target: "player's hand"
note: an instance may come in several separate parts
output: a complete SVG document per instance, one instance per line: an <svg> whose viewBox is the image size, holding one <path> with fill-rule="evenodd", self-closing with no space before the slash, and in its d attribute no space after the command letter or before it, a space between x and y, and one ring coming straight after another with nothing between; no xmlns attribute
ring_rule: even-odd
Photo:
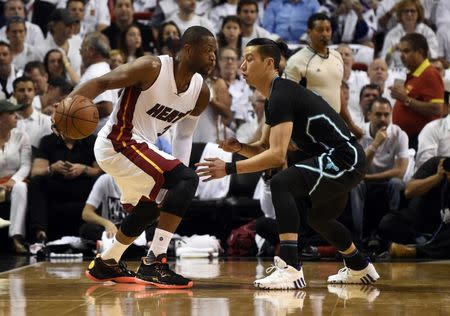
<svg viewBox="0 0 450 316"><path fill-rule="evenodd" d="M117 232L118 230L115 224L110 221L106 221L108 222L104 225L105 231L106 233L108 238L113 238Z"/></svg>
<svg viewBox="0 0 450 316"><path fill-rule="evenodd" d="M242 149L242 145L237 139L233 138L230 138L219 142L219 146L218 147L227 152L231 152L232 153L240 151Z"/></svg>
<svg viewBox="0 0 450 316"><path fill-rule="evenodd" d="M198 167L203 167L205 168L200 168L196 170L196 172L199 176L200 177L209 177L201 181L206 182L214 179L218 179L223 177L227 175L225 169L225 162L218 158L205 158L205 162L196 163L195 166Z"/></svg>
<svg viewBox="0 0 450 316"><path fill-rule="evenodd" d="M387 137L387 127L381 127L377 132L375 136L375 138L373 142L373 145L376 147L380 146L386 139Z"/></svg>
<svg viewBox="0 0 450 316"><path fill-rule="evenodd" d="M80 176L84 171L86 167L85 165L81 164L75 164L67 163L71 165L70 166L68 169L68 172L66 177L71 178L75 178Z"/></svg>
<svg viewBox="0 0 450 316"><path fill-rule="evenodd" d="M401 102L405 102L408 98L408 96L404 88L404 87L396 85L389 87L391 97Z"/></svg>
<svg viewBox="0 0 450 316"><path fill-rule="evenodd" d="M61 160L58 161L50 165L50 168L52 172L59 173L65 176L68 174L69 169L67 163Z"/></svg>

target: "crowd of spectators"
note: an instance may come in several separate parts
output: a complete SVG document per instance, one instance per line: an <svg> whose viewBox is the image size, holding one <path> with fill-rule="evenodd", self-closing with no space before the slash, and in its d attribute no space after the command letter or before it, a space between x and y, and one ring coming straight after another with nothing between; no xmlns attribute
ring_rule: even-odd
<svg viewBox="0 0 450 316"><path fill-rule="evenodd" d="M280 65L280 75L320 94L345 121L367 154L367 176L351 193L348 207L349 225L363 249L380 253L393 243L398 254L399 244L415 244L422 256L441 256L446 251L424 251L445 228L449 219L450 185L450 123L448 95L450 91L450 37L449 28L450 0L159 0L0 0L0 146L0 227L9 226L8 236L13 251L19 254L28 254L28 244L74 234L93 241L104 230L110 234L115 232L123 216L117 201L119 193L112 179L102 175L93 155L95 134L83 140L62 139L52 134L50 115L55 111L54 104L68 95L76 85L106 73L141 56L167 54L176 58L183 32L190 26L202 25L217 35L218 48L215 68L205 80L211 91L210 103L202 115L194 139L194 143L216 142L232 136L244 143L256 139L264 120L264 100L242 77L239 69L246 43L257 36L287 43ZM109 117L121 91L110 90L103 93L93 100L99 110L100 120L97 132ZM158 138L158 146L170 153L171 135L170 131ZM300 153L288 159L291 164L301 157ZM263 180L267 188L269 179Z"/></svg>

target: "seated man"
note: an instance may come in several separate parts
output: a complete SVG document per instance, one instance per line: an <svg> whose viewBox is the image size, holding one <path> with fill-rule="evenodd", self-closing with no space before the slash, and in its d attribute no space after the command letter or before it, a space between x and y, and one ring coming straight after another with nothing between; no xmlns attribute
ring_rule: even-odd
<svg viewBox="0 0 450 316"><path fill-rule="evenodd" d="M96 178L101 172L95 160L93 151L95 136L90 136L81 140L63 139L53 134L43 137L38 150L32 168L28 194L29 203L28 207L31 230L35 232L35 236L38 241L46 240L49 226L49 219L58 220L58 228L65 231L52 231L52 238L70 234L76 234L79 227L79 222L81 218L81 211Z"/></svg>
<svg viewBox="0 0 450 316"><path fill-rule="evenodd" d="M379 225L379 231L381 236L387 240L403 244L420 244L425 245L427 234L434 234L442 223L441 210L445 216L444 210L449 207L450 197L450 193L448 183L450 179L450 158L432 157L423 164L416 172L411 180L407 184L405 190L405 196L411 200L407 208L384 216Z"/></svg>
<svg viewBox="0 0 450 316"><path fill-rule="evenodd" d="M387 99L380 97L369 104L369 110L368 114L369 120L364 126L364 135L360 142L365 151L367 159L367 173L363 181L351 191L351 203L355 233L357 238L361 240L363 237L363 223L365 219L369 222L374 223L378 222L384 214L385 205L381 201L387 201L389 210L396 211L399 207L404 186L403 177L406 171L408 164L408 138L405 132L396 125L391 123L392 108L390 103ZM380 193L387 198L380 198ZM376 228L377 224L375 226L369 228Z"/></svg>
<svg viewBox="0 0 450 316"><path fill-rule="evenodd" d="M102 235L105 230L108 238L113 238L117 232L122 220L127 216L120 202L121 191L110 175L104 174L97 179L90 193L82 212L82 219L86 222L80 228L80 237L86 240L94 242L102 239ZM146 239L152 241L155 227L152 225L153 228L146 229ZM100 206L101 204L101 211L100 215L96 212Z"/></svg>

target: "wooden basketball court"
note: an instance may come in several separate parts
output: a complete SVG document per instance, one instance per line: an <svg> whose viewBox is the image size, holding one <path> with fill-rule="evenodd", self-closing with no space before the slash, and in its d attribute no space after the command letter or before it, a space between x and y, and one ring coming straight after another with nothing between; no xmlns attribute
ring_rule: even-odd
<svg viewBox="0 0 450 316"><path fill-rule="evenodd" d="M0 316L49 315L53 316L66 315L103 315L107 316L126 315L225 315L408 315L450 315L450 262L377 263L376 267L382 279L374 286L353 285L349 286L327 285L325 281L328 275L335 273L342 265L335 262L309 262L304 264L305 274L308 285L307 289L294 291L266 291L253 288L252 283L255 278L261 276L265 269L270 266L270 261L230 261L199 259L184 259L174 263L176 271L194 279L194 288L187 290L160 290L135 284L93 283L83 275L89 262L70 262L66 261L40 262L16 269L0 273ZM130 262L129 267L137 268L138 262Z"/></svg>

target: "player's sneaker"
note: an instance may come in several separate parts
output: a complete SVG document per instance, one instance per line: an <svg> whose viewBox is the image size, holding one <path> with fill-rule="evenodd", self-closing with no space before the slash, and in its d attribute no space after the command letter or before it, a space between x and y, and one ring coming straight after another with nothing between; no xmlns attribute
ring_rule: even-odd
<svg viewBox="0 0 450 316"><path fill-rule="evenodd" d="M136 283L154 286L160 288L172 289L176 289L191 288L193 285L193 281L182 276L176 273L170 269L167 260L166 254L160 254L157 258L150 252L150 259L147 257L143 257L140 265L136 275Z"/></svg>
<svg viewBox="0 0 450 316"><path fill-rule="evenodd" d="M98 254L95 259L90 263L88 269L84 274L90 279L97 282L103 282L112 281L118 283L134 283L136 274L132 271L128 269L125 264L120 260L118 264L114 259L103 260Z"/></svg>
<svg viewBox="0 0 450 316"><path fill-rule="evenodd" d="M303 273L303 269L298 270L293 267L288 265L280 257L276 256L274 258L274 265L270 267L266 270L266 273L273 273L266 277L258 280L254 281L254 286L259 288L268 289L300 289L306 287L306 284Z"/></svg>
<svg viewBox="0 0 450 316"><path fill-rule="evenodd" d="M347 267L340 269L337 274L328 277L328 283L356 284L368 284L375 283L380 277L372 263L369 263L365 269L361 270L353 270Z"/></svg>
<svg viewBox="0 0 450 316"><path fill-rule="evenodd" d="M344 301L352 299L364 299L371 303L376 300L376 298L380 295L380 291L375 287L371 285L339 284L329 284L327 287L329 292L337 295L339 298L344 300Z"/></svg>

